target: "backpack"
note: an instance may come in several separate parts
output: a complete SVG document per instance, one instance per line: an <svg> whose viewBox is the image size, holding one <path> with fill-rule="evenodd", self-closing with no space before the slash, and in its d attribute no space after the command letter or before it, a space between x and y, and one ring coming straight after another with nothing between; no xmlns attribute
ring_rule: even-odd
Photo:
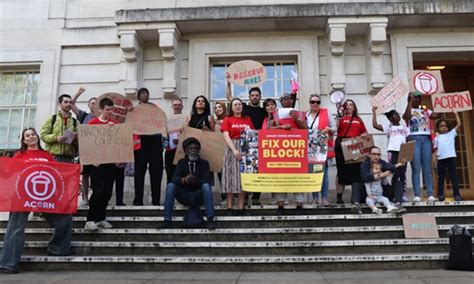
<svg viewBox="0 0 474 284"><path fill-rule="evenodd" d="M52 116L51 129L53 129L57 116L57 114L53 114ZM77 121L74 117L70 117L73 119L73 125L74 129L77 129Z"/></svg>

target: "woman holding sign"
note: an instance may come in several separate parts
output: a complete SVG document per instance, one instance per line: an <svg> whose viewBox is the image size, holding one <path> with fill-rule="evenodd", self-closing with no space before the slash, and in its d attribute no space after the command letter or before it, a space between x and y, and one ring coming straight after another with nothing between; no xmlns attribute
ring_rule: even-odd
<svg viewBox="0 0 474 284"><path fill-rule="evenodd" d="M25 242L25 229L30 212L10 212L9 219L4 239L3 247L0 258L0 274L13 274L18 273L18 265ZM48 247L48 255L65 256L71 254L71 243L72 215L68 214L43 214L48 222L54 229L53 236L49 242ZM21 137L21 146L20 151L15 154L14 159L18 159L50 162L54 162L53 158L48 152L43 150L40 144L37 132L34 128L28 128L23 130Z"/></svg>
<svg viewBox="0 0 474 284"><path fill-rule="evenodd" d="M339 204L342 200L343 190L345 185L352 185L352 193L353 211L356 213L360 213L360 202L366 198L362 196L364 194L361 181L360 168L361 163L355 163L349 164L345 161L341 145L341 140L345 138L351 138L360 136L364 137L367 135L367 131L363 121L358 115L357 106L353 100L347 99L342 106L342 117L339 117L337 124L337 138L335 142L335 151L337 171L338 181L338 187L343 189L337 192L337 200Z"/></svg>
<svg viewBox="0 0 474 284"><path fill-rule="evenodd" d="M224 157L224 162L222 174L222 186L223 192L227 194L227 203L228 215L232 215L233 201L233 193L238 193L238 204L239 214L243 214L245 193L242 190L240 172L240 162L242 158L240 154L240 137L242 131L248 128L255 129L251 119L247 116L243 116L242 112L243 108L243 104L241 100L235 97L231 102L231 106L230 115L224 118L221 129L228 147L226 149Z"/></svg>
<svg viewBox="0 0 474 284"><path fill-rule="evenodd" d="M203 95L196 97L193 103L190 120L187 126L194 128L203 130L214 131L215 123L210 111L210 105L209 101Z"/></svg>

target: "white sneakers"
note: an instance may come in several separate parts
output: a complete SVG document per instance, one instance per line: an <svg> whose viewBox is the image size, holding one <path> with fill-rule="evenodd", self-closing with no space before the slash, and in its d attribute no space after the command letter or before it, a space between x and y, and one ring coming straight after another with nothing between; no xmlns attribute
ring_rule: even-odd
<svg viewBox="0 0 474 284"><path fill-rule="evenodd" d="M438 200L433 196L429 196L428 201L430 202L434 202Z"/></svg>
<svg viewBox="0 0 474 284"><path fill-rule="evenodd" d="M94 231L98 230L99 228L104 229L110 229L114 227L107 221L105 220L98 222L91 221L87 221L85 225L84 229L91 232Z"/></svg>
<svg viewBox="0 0 474 284"><path fill-rule="evenodd" d="M398 213L398 208L394 206L393 207L387 208L387 213L393 214Z"/></svg>
<svg viewBox="0 0 474 284"><path fill-rule="evenodd" d="M415 202L421 202L421 198L419 196L415 196L412 201Z"/></svg>
<svg viewBox="0 0 474 284"><path fill-rule="evenodd" d="M429 196L428 198L428 202L433 202L438 201L436 200L438 199L433 196ZM421 202L422 200L419 196L415 196L412 201L415 202Z"/></svg>
<svg viewBox="0 0 474 284"><path fill-rule="evenodd" d="M380 215L383 213L383 210L379 208L374 208L372 211L373 214Z"/></svg>

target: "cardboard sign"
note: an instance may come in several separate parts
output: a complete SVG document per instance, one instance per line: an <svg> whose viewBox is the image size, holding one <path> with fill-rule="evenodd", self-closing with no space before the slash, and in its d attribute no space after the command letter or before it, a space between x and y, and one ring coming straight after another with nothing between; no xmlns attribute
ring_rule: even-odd
<svg viewBox="0 0 474 284"><path fill-rule="evenodd" d="M78 129L79 145L80 161L82 165L115 163L125 163L134 161L133 144L133 138L132 125L127 123L122 124L108 125L79 125Z"/></svg>
<svg viewBox="0 0 474 284"><path fill-rule="evenodd" d="M105 93L99 97L97 101L97 105L99 105L101 99L105 98L106 97L111 98L114 103L114 108L113 113L111 117L113 119L120 123L126 122L125 121L128 110L129 107L133 106L133 103L128 99L124 96L118 93Z"/></svg>
<svg viewBox="0 0 474 284"><path fill-rule="evenodd" d="M189 118L190 117L186 114L180 114L176 115L174 114L169 116L167 122L167 126L168 132L174 132L183 128L186 124Z"/></svg>
<svg viewBox="0 0 474 284"><path fill-rule="evenodd" d="M404 214L403 217L403 224L404 228L405 238L435 238L435 239L439 238L438 227L436 221L435 216L428 214Z"/></svg>
<svg viewBox="0 0 474 284"><path fill-rule="evenodd" d="M437 113L441 113L452 112L453 110L457 112L467 111L472 109L472 103L470 93L468 90L463 92L455 92L451 93L435 94L431 96L432 100L433 111Z"/></svg>
<svg viewBox="0 0 474 284"><path fill-rule="evenodd" d="M166 136L166 125L167 121L166 114L162 109L155 105L150 103L143 103L138 105L131 111L127 113L126 122L131 124L133 127L133 133L139 135L150 135L160 133Z"/></svg>
<svg viewBox="0 0 474 284"><path fill-rule="evenodd" d="M401 144L398 158L397 163L401 163L404 158L407 162L413 160L415 149L415 141L409 141L411 142Z"/></svg>
<svg viewBox="0 0 474 284"><path fill-rule="evenodd" d="M226 79L230 82L239 86L254 87L262 85L266 78L266 72L264 67L261 63L251 60L244 60L233 63L226 70Z"/></svg>
<svg viewBox="0 0 474 284"><path fill-rule="evenodd" d="M226 145L226 143L222 134L217 132L205 131L185 126L180 136L178 145L173 163L177 164L180 159L184 158L184 151L182 147L182 143L186 138L193 137L199 140L201 144L200 157L208 161L212 172L222 172L224 152Z"/></svg>
<svg viewBox="0 0 474 284"><path fill-rule="evenodd" d="M444 88L441 75L441 72L438 70L431 71L423 70L408 71L409 89L411 93L417 91L425 95L428 95L440 93L445 93Z"/></svg>
<svg viewBox="0 0 474 284"><path fill-rule="evenodd" d="M341 144L345 161L347 164L358 163L363 161L367 156L369 152L370 147L374 146L374 143L372 135L369 135L365 137L358 137L342 139Z"/></svg>
<svg viewBox="0 0 474 284"><path fill-rule="evenodd" d="M372 97L370 102L372 107L377 106L376 114L380 114L384 112L389 109L392 105L402 97L408 93L408 87L403 83L399 77L395 77L388 83L373 97Z"/></svg>

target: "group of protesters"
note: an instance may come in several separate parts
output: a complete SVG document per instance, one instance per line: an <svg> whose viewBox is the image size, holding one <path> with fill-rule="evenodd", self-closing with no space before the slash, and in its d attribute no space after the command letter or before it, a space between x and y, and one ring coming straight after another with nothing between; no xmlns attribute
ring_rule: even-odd
<svg viewBox="0 0 474 284"><path fill-rule="evenodd" d="M222 192L221 198L225 201L228 215L244 215L246 195L241 186L239 162L242 158L239 146L240 133L246 129L313 129L329 134L327 161L335 158L337 170L336 204L344 203L343 198L344 186L352 186L352 212L362 213L360 203L366 203L374 214L382 214L377 204L383 204L389 213L401 214L407 211L401 206L405 199L406 183L406 161L398 161L400 146L408 141L415 141L415 151L412 163L413 202L421 202L420 175L422 171L428 201L434 201L432 170L432 120L438 119L439 115L421 106L421 96L413 93L409 94L406 108L402 116L395 110L385 113L389 123L379 124L377 117L377 107L373 108L373 128L385 133L388 139L388 161L382 160L380 147L370 147L367 159L361 163L346 163L341 144L342 139L368 136L367 128L359 115L356 103L348 98L334 116L327 108L321 107L321 97L317 93L309 96L310 109L305 112L296 110L297 93L284 93L279 99L281 107L277 109L277 101L272 98L265 99L261 108L262 93L258 87L250 88L248 104L232 95L230 82L226 85L226 97L230 103L216 102L213 114L207 97L199 96L194 99L190 116L187 125L205 131L221 131L227 145L225 152L222 173L217 174ZM175 199L188 206L206 206L207 229L214 230L214 203L212 191L214 184L214 174L210 170L209 163L200 157L201 144L196 138L189 138L182 142L185 157L179 161L177 165L173 164L176 148L169 145L177 143L177 136L169 137L169 142L160 134L134 136L134 181L135 189L134 206L144 205L144 181L147 168L150 176L152 205L161 205L162 170L166 169L167 185L164 201L164 221L160 228L171 228L173 208ZM118 122L111 118L114 102L109 98L92 98L88 100L89 113L76 107L76 102L85 89L81 87L74 97L65 94L58 97L59 110L44 123L39 134L32 128L25 129L21 135L21 148L14 158L71 163L75 162L77 151L77 134L78 124L97 124L112 125ZM112 225L106 219L106 210L115 184L117 206L125 205L123 198L124 174L125 165L102 164L85 166L82 173L82 203L89 205L85 230L112 229ZM446 120L438 120L436 126L439 133L434 142L437 147L439 184L437 197L441 202L445 199L443 188L447 169L453 186L454 199L462 200L456 175L456 156L454 141L461 123L458 115L455 113L457 125L451 131ZM11 212L0 261L1 273L14 273L18 271L18 263L25 240L24 230L29 212ZM52 255L68 255L72 253L70 242L72 215L44 214L49 223L55 230L48 247L48 253ZM328 191L329 187L328 166L326 162L320 191L315 189L311 203L329 207ZM288 198L287 193L272 194L277 205L277 215L285 215L284 206ZM306 197L305 193L294 193L296 204L296 214L302 214ZM150 92L145 88L140 88L136 94L139 104L149 103ZM183 107L182 99L173 99L172 104L173 114L181 114ZM249 198L254 205L260 205L260 193L253 193ZM385 191L389 176L391 176L393 196L389 196ZM235 194L237 198L236 211L233 204ZM45 143L46 149L41 148L40 139ZM89 186L93 191L89 199Z"/></svg>

